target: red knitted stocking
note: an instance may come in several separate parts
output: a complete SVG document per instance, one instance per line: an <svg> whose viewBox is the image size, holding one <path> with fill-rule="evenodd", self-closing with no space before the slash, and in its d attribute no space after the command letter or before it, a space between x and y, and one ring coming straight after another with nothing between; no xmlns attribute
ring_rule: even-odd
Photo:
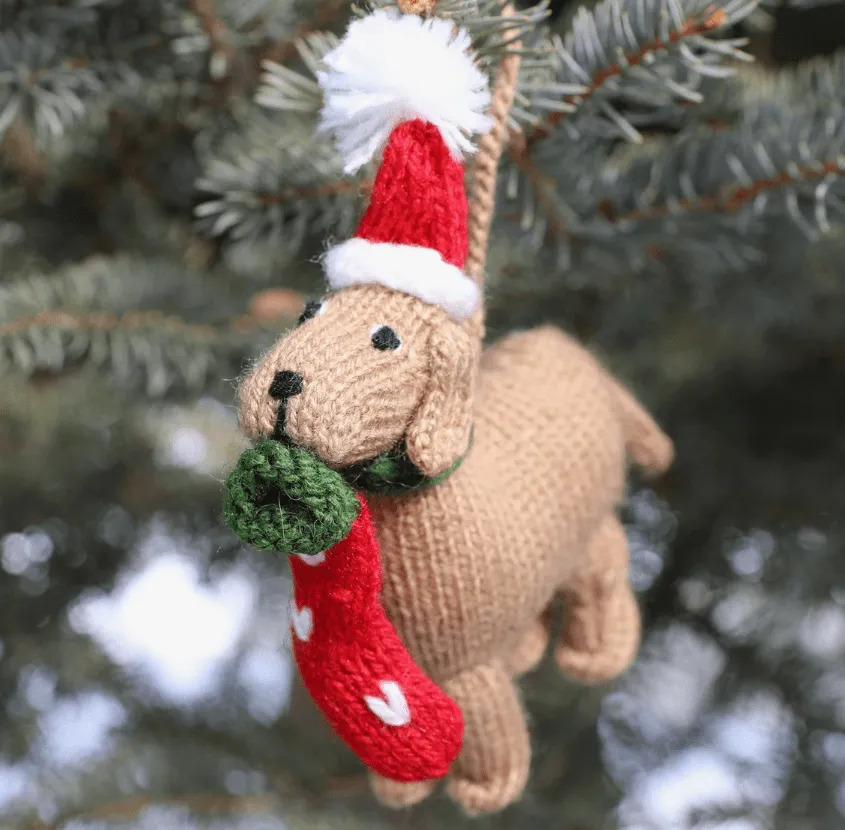
<svg viewBox="0 0 845 830"><path fill-rule="evenodd" d="M461 750L463 723L461 709L434 684L413 661L384 613L380 602L381 570L378 545L366 501L359 495L362 509L347 538L317 556L298 555L291 558L295 589L291 607L294 653L306 689L339 736L369 768L388 779L405 782L422 781L443 777Z"/></svg>

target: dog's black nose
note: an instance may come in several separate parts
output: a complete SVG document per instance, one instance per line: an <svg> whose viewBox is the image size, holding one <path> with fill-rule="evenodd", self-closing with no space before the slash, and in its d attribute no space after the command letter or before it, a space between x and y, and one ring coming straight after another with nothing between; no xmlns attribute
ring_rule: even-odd
<svg viewBox="0 0 845 830"><path fill-rule="evenodd" d="M302 376L295 372L289 371L280 371L275 374L274 379L270 387L269 392L270 396L276 399L286 400L286 399L301 393L303 389L303 381Z"/></svg>

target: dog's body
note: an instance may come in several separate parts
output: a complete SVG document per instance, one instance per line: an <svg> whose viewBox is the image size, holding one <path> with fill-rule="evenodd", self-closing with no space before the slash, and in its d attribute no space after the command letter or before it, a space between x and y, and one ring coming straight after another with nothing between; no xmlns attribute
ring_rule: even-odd
<svg viewBox="0 0 845 830"><path fill-rule="evenodd" d="M371 499L386 576L383 605L415 659L435 680L443 681L475 665L497 659L521 641L559 590L564 590L576 572L587 570L589 541L604 520L611 517L623 493L627 445L631 436L615 382L585 350L555 329L545 328L509 337L484 354L478 385L473 448L460 468L442 484L403 498Z"/></svg>
<svg viewBox="0 0 845 830"><path fill-rule="evenodd" d="M451 771L450 792L469 812L490 812L511 803L524 788L530 765L530 742L513 677L537 665L548 645L545 611L557 593L566 599L567 621L555 654L559 667L577 679L590 683L618 676L634 658L639 642L639 610L627 580L627 540L614 512L623 495L628 455L654 473L670 464L673 446L652 419L582 346L550 326L510 336L481 355L481 321L460 324L418 299L372 285L331 294L320 315L278 343L241 387L241 425L251 438L268 437L283 428L288 439L308 447L337 470L405 442L411 461L430 478L442 474L472 447L457 470L436 486L399 497L368 496L381 547L384 609L416 662L460 705L465 721L464 749ZM437 783L401 784L373 777L373 786L381 799L394 805L411 804L426 796ZM268 391L278 375L297 376L296 391L280 405ZM389 325L394 337L372 334Z"/></svg>

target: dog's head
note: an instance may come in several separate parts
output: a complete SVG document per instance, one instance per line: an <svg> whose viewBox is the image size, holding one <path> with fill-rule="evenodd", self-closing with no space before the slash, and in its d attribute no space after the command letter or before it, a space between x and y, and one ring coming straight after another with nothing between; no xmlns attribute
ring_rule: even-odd
<svg viewBox="0 0 845 830"><path fill-rule="evenodd" d="M366 462L403 444L409 460L426 476L435 477L453 465L467 449L472 427L472 408L480 342L477 321L454 322L443 309L406 294L374 284L344 289L306 307L299 325L273 347L241 385L239 419L242 430L250 439L277 438L311 450L330 467L339 469Z"/></svg>

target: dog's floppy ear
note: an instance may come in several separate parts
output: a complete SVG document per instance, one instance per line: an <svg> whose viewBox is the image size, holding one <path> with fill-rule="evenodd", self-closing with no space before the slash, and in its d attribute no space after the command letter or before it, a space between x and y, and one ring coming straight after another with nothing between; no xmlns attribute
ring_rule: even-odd
<svg viewBox="0 0 845 830"><path fill-rule="evenodd" d="M406 449L410 459L427 477L434 477L447 471L467 451L473 423L475 388L480 350L480 339L469 325L450 324L434 326L428 344L428 379L422 402L413 417L406 433Z"/></svg>

